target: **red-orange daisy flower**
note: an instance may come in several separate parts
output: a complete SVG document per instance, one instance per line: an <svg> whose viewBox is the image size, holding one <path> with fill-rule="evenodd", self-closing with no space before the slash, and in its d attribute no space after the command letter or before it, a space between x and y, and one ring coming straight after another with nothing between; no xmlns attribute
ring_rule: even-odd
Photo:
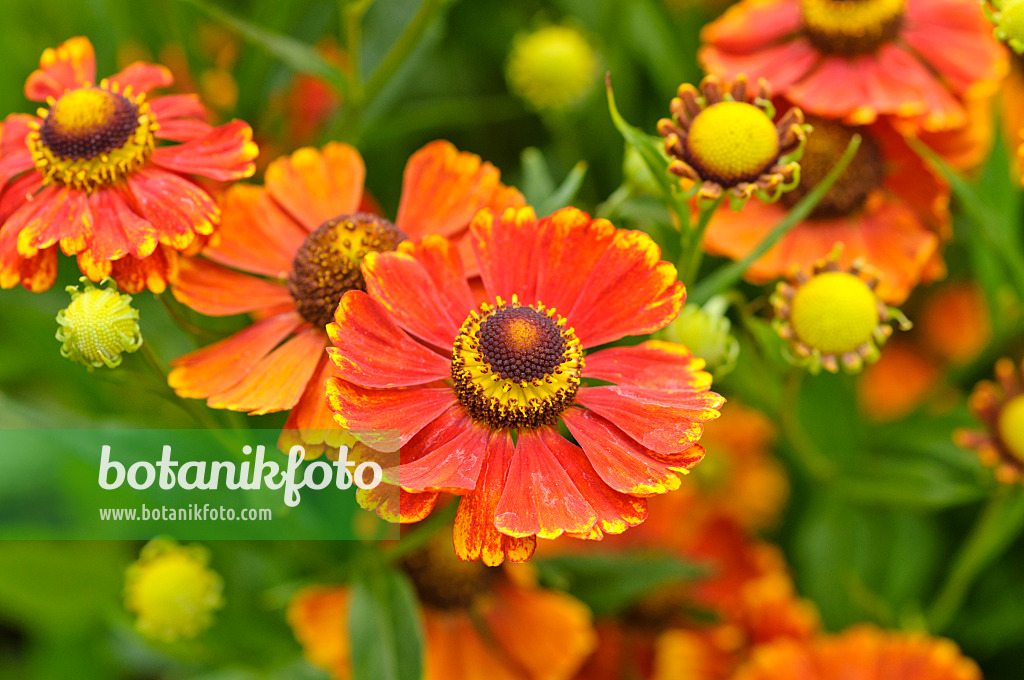
<svg viewBox="0 0 1024 680"><path fill-rule="evenodd" d="M177 252L192 249L215 229L221 214L210 194L192 178L196 175L223 182L252 176L257 152L249 125L239 120L214 128L205 121L206 110L195 96L179 95L148 98L149 91L171 85L173 76L164 66L136 62L115 75L96 83L94 50L88 39L77 37L45 52L24 86L27 99L48 103L36 117L14 113L6 118L0 131L0 287L9 288L19 284L32 291L48 290L56 278L58 244L63 253L77 256L80 270L96 282L109 275L126 291L162 291L174 270Z"/></svg>
<svg viewBox="0 0 1024 680"><path fill-rule="evenodd" d="M495 680L569 680L595 645L596 639L588 609L569 595L537 587L529 567L517 565L498 568L458 561L446 545L433 543L403 560L402 569L408 575L420 599L420 611L424 632L424 680L448 680L486 677ZM346 680L351 677L351 652L347 625L350 593L347 586L314 586L299 592L288 609L288 620L310 663L330 671L334 680Z"/></svg>
<svg viewBox="0 0 1024 680"><path fill-rule="evenodd" d="M584 357L584 349L660 329L676 316L686 295L671 264L659 261L660 250L645 233L617 230L609 223L570 207L538 221L531 208L479 212L470 227L474 252L465 268L452 242L437 236L401 244L397 252L368 255L363 266L368 291L346 293L328 330L334 345L328 351L340 376L327 382L328 400L339 425L354 432L371 431L368 443L380 449L401 450L401 464L385 471L385 480L424 500L427 508L440 491L461 495L455 538L458 556L498 564L505 558L528 559L538 537L553 538L565 533L590 539L624 531L646 518L646 497L676 489L681 484L676 472L688 469L704 456L697 440L724 400L709 390L711 377L687 348L659 341L602 350ZM479 267L486 301L474 300L464 270ZM557 423L563 422L579 445L560 435ZM606 380L614 385L584 386L586 379ZM394 441L380 442L380 433L395 433Z"/></svg>
<svg viewBox="0 0 1024 680"><path fill-rule="evenodd" d="M986 431L961 430L956 433L957 444L975 450L983 463L994 469L996 477L1002 483L1010 484L1024 482L1024 362L1017 368L1011 359L1002 359L995 365L997 382L983 381L977 385L969 400L969 405L973 413L987 427Z"/></svg>
<svg viewBox="0 0 1024 680"><path fill-rule="evenodd" d="M499 170L472 154L458 152L449 142L433 142L414 154L406 167L401 199L395 224L364 211L373 210L363 189L365 166L358 152L350 146L331 142L321 150L306 147L271 163L265 174L265 187L238 183L225 193L219 241L202 251L205 258L184 260L172 289L175 298L203 314L218 316L251 313L257 320L253 325L223 340L174 360L168 382L181 397L206 399L209 406L259 414L292 409L285 429L290 434L299 429L304 444L323 443L326 429L336 428L323 396L323 381L334 373L324 351L328 343L325 328L345 291L364 287L359 263L367 251L394 248L401 240L435 232L461 238L478 208L523 205L521 194L499 182ZM282 440L285 450L298 441ZM319 452L309 447L309 457Z"/></svg>
<svg viewBox="0 0 1024 680"><path fill-rule="evenodd" d="M814 130L809 136L801 163L802 184L775 204L751 202L741 211L720 210L711 221L703 242L707 252L740 260L762 241L792 206L824 179L855 133L862 136L862 145L848 168L807 219L797 225L745 272L748 279L761 284L788 274L795 267L808 271L816 261L829 255L838 242L844 245L839 264L845 268L858 259L873 267L881 275L877 294L888 303L899 305L919 282L937 277L945 271L937 254L941 237L949 234L948 189L907 145L902 136L884 120L868 127L848 127L831 120L811 119Z"/></svg>
<svg viewBox="0 0 1024 680"><path fill-rule="evenodd" d="M982 680L981 672L975 663L963 655L954 643L946 639L929 637L922 633L888 632L869 626L856 626L837 636L823 636L810 641L781 640L756 649L749 663L734 675L734 680L777 680L781 678L799 678L803 680L833 680L837 678L855 678L859 680Z"/></svg>
<svg viewBox="0 0 1024 680"><path fill-rule="evenodd" d="M699 59L707 71L729 79L740 73L768 79L774 90L810 114L842 119L851 124L869 124L882 114L918 119L925 130L961 128L968 122L963 99L994 92L1007 67L1003 48L993 39L991 28L976 0L744 0L703 29Z"/></svg>

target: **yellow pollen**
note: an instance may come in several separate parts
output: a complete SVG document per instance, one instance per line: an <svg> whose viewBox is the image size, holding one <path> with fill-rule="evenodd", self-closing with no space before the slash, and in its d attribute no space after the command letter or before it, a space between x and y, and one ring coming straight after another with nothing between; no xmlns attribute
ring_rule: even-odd
<svg viewBox="0 0 1024 680"><path fill-rule="evenodd" d="M116 104L115 95L108 90L97 88L82 88L68 93L55 102L49 113L49 117L63 129L69 131L86 131L107 124L114 113Z"/></svg>
<svg viewBox="0 0 1024 680"><path fill-rule="evenodd" d="M856 350L870 341L880 321L876 296L864 281L852 274L844 272L825 272L814 277L798 289L792 302L791 322L796 335L809 346L825 354L841 355Z"/></svg>
<svg viewBox="0 0 1024 680"><path fill-rule="evenodd" d="M1001 438L1007 448L1019 461L1024 462L1024 395L1019 395L1010 400L1002 409L998 419L998 431Z"/></svg>
<svg viewBox="0 0 1024 680"><path fill-rule="evenodd" d="M773 122L763 110L746 102L724 101L712 105L698 114L693 121L687 135L686 146L692 161L700 170L718 180L725 186L732 186L741 181L753 181L776 161L779 154L779 137Z"/></svg>
<svg viewBox="0 0 1024 680"><path fill-rule="evenodd" d="M801 0L804 29L813 44L826 52L851 54L871 52L884 42L896 36L905 8L905 0Z"/></svg>
<svg viewBox="0 0 1024 680"><path fill-rule="evenodd" d="M537 343L539 334L536 326L520 319L514 319L505 328L507 335L507 341L517 349L522 350L527 350L533 347Z"/></svg>

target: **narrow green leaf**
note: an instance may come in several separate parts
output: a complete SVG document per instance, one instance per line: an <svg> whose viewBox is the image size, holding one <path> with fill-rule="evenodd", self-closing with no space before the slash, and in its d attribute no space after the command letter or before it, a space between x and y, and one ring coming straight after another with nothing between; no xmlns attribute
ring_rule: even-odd
<svg viewBox="0 0 1024 680"><path fill-rule="evenodd" d="M576 164L563 181L538 207L538 215L548 215L559 209L570 205L578 193L586 176L587 165L583 160Z"/></svg>
<svg viewBox="0 0 1024 680"><path fill-rule="evenodd" d="M423 635L416 597L412 586L404 575L396 571L377 567L360 574L354 582L348 617L354 680L421 680L423 669Z"/></svg>
<svg viewBox="0 0 1024 680"><path fill-rule="evenodd" d="M530 205L537 206L555 192L555 186L554 179L551 175L550 170L542 152L537 147L528 147L520 154L523 176L521 187L525 198Z"/></svg>

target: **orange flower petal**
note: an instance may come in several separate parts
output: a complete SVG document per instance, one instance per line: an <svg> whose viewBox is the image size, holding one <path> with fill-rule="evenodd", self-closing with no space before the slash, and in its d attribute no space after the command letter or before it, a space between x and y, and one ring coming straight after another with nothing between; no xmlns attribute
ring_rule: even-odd
<svg viewBox="0 0 1024 680"><path fill-rule="evenodd" d="M117 185L106 187L99 187L89 196L88 200L96 225L87 244L90 257L98 261L118 259L126 254L130 254L137 258L144 258L152 254L158 245L154 226L130 209L123 187Z"/></svg>
<svg viewBox="0 0 1024 680"><path fill-rule="evenodd" d="M239 383L247 374L252 366L264 358L287 337L305 323L293 312L263 319L227 338L173 360L170 364L173 368L168 377L168 383L181 398L206 398L221 393Z"/></svg>
<svg viewBox="0 0 1024 680"><path fill-rule="evenodd" d="M283 285L231 270L203 260L188 258L181 262L179 272L171 290L175 299L201 313L213 316L231 315L281 306L294 306L294 302L287 288Z"/></svg>
<svg viewBox="0 0 1024 680"><path fill-rule="evenodd" d="M291 269L294 257L308 234L274 202L263 187L239 183L229 188L221 199L222 212L218 241L204 250L203 255L209 259L234 268L279 279L286 279Z"/></svg>
<svg viewBox="0 0 1024 680"><path fill-rule="evenodd" d="M331 142L319 150L308 147L301 148L290 156L277 159L268 166L265 175L265 185L272 196L282 206L308 231L312 231L325 221L341 215L355 213L360 203L365 175L365 166L359 152L349 145Z"/></svg>
<svg viewBox="0 0 1024 680"><path fill-rule="evenodd" d="M784 93L794 84L799 82L811 72L821 58L820 54L806 38L799 38L776 46L766 47L752 53L736 53L721 49L714 43L706 44L698 50L698 60L706 72L718 74L722 78L733 80L740 74L747 74L754 83L759 78L766 78L776 92ZM737 13L744 8L746 4L741 3L734 6ZM715 24L710 24L706 31Z"/></svg>
<svg viewBox="0 0 1024 680"><path fill-rule="evenodd" d="M399 250L410 253L418 260L432 280L437 290L443 293L441 300L446 306L449 316L461 324L470 310L476 306L467 277L463 269L463 261L457 248L447 239L432 233L416 243L408 241L399 245Z"/></svg>
<svg viewBox="0 0 1024 680"><path fill-rule="evenodd" d="M453 236L466 227L479 209L489 207L499 209L526 204L522 196L513 190L509 190L500 183L500 171L474 154L458 151L450 142L439 140L426 145L409 159L403 177L402 194L395 224L414 241L427 234Z"/></svg>
<svg viewBox="0 0 1024 680"><path fill-rule="evenodd" d="M161 294L166 288L167 281L173 278L177 270L179 258L177 252L164 246L160 246L153 254L143 259L139 259L129 255L110 262L110 275L115 281L120 289L125 292L136 293L147 289L155 294Z"/></svg>
<svg viewBox="0 0 1024 680"><path fill-rule="evenodd" d="M142 93L147 93L154 89L170 87L174 81L171 71L166 67L161 65L142 62L132 63L113 76L109 76L109 81L119 83L123 89L130 87L135 94Z"/></svg>
<svg viewBox="0 0 1024 680"><path fill-rule="evenodd" d="M25 148L20 148L13 151L5 155L0 155L0 187L4 186L11 180L21 174L34 169L34 163L30 152ZM0 138L6 134L6 127L0 131ZM4 154L1 150L0 154Z"/></svg>
<svg viewBox="0 0 1024 680"><path fill-rule="evenodd" d="M65 254L76 254L84 249L93 229L93 218L85 193L71 188L58 185L49 185L32 199L41 207L22 225L18 239L18 248L20 253L27 257L33 256L38 250L45 249L59 242ZM9 223L17 224L17 215L12 217Z"/></svg>
<svg viewBox="0 0 1024 680"><path fill-rule="evenodd" d="M503 489L506 470L515 449L509 431L491 431L486 447L487 453L474 491L460 499L454 526L454 544L456 553L461 560L482 560L487 566L499 566L506 558L513 562L525 562L534 554L536 547L536 536L512 537L499 532L494 525L494 516Z"/></svg>
<svg viewBox="0 0 1024 680"><path fill-rule="evenodd" d="M150 108L159 125L154 134L157 138L180 142L184 142L207 135L215 128L206 121L206 111L198 96L193 94L159 96L150 101Z"/></svg>
<svg viewBox="0 0 1024 680"><path fill-rule="evenodd" d="M384 470L384 482L399 485L405 490L415 492L431 492L440 491L458 494L471 492L475 489L483 462L488 453L486 447L490 434L490 428L473 420L462 407L450 408L423 428L403 446L401 465Z"/></svg>
<svg viewBox="0 0 1024 680"><path fill-rule="evenodd" d="M236 120L214 128L205 136L193 139L181 144L157 147L150 158L154 164L180 173L201 175L219 181L232 181L252 176L256 170L254 160L258 154L258 148L252 140L252 129L246 122Z"/></svg>
<svg viewBox="0 0 1024 680"><path fill-rule="evenodd" d="M321 329L309 328L294 337L254 364L245 364L246 377L235 385L222 392L212 395L207 402L210 407L250 412L255 415L290 409L298 402L323 355L326 339Z"/></svg>
<svg viewBox="0 0 1024 680"><path fill-rule="evenodd" d="M543 252L537 245L540 234L535 213L531 206L518 209L508 208L502 212L492 211L481 211L473 219L470 229L471 239L485 288L491 301L498 297L510 302L513 295L518 295L522 303L530 304L536 301L536 282L537 254Z"/></svg>
<svg viewBox="0 0 1024 680"><path fill-rule="evenodd" d="M286 618L307 659L315 666L332 672L335 678L348 678L351 672L349 638L347 626L350 592L347 587L314 586L304 589L295 595L288 606Z"/></svg>
<svg viewBox="0 0 1024 680"><path fill-rule="evenodd" d="M49 248L27 258L19 254L17 247L18 230L4 224L0 229L0 288L11 288L21 283L28 291L41 292L49 289L56 279L57 267L56 247Z"/></svg>
<svg viewBox="0 0 1024 680"><path fill-rule="evenodd" d="M372 489L357 489L356 500L363 509L373 511L383 520L393 523L411 523L423 520L433 511L438 499L439 493L415 493L402 490L398 487L382 482ZM349 460L362 462L371 461L377 462L382 468L392 467L398 463L399 455L397 451L385 453L373 450L361 442L357 442L350 449Z"/></svg>
<svg viewBox="0 0 1024 680"><path fill-rule="evenodd" d="M320 360L312 377L308 382L302 395L291 412L283 428L282 437L287 430L297 431L307 443L313 434L308 431L331 430L337 430L332 413L327 403L325 389L325 383L328 378L337 377L337 373L328 359L325 355ZM288 450L291 446L281 446L282 450ZM298 441L293 443L303 443Z"/></svg>
<svg viewBox="0 0 1024 680"><path fill-rule="evenodd" d="M327 397L337 423L358 438L382 451L396 450L398 446L403 446L424 427L456 404L455 392L449 387L437 388L414 387L397 389L381 390L363 388L338 378L327 380L326 386Z"/></svg>
<svg viewBox="0 0 1024 680"><path fill-rule="evenodd" d="M159 242L179 250L186 248L197 234L210 234L219 220L220 210L207 193L197 185L182 177L150 166L127 176L127 183L143 215L156 229Z"/></svg>
<svg viewBox="0 0 1024 680"><path fill-rule="evenodd" d="M486 642L468 615L464 611L445 612L427 609L424 613L425 642L424 657L424 680L447 680L457 678L461 680L522 680L522 674L509 668L508 660Z"/></svg>
<svg viewBox="0 0 1024 680"><path fill-rule="evenodd" d="M30 74L25 85L25 95L29 100L43 102L49 97L60 97L66 89L73 89L85 83L96 83L95 54L91 43L86 37L74 37L62 43L55 48L49 48L44 51L40 59L40 68Z"/></svg>
<svg viewBox="0 0 1024 680"><path fill-rule="evenodd" d="M608 348L587 356L583 376L621 384L667 389L690 389L710 384L711 375L703 371L704 361L695 357L685 346L674 343L652 340L633 346Z"/></svg>
<svg viewBox="0 0 1024 680"><path fill-rule="evenodd" d="M717 20L705 26L701 34L701 42L732 52L746 53L760 49L798 32L802 25L801 13L799 4L790 0L747 0L731 7Z"/></svg>
<svg viewBox="0 0 1024 680"><path fill-rule="evenodd" d="M328 353L342 379L365 387L387 388L424 384L450 377L450 360L418 343L401 330L382 306L362 291L350 291L343 297L335 314L335 321L327 326L328 335L335 346L328 348Z"/></svg>
<svg viewBox="0 0 1024 680"><path fill-rule="evenodd" d="M537 259L537 279L536 294L538 299L564 314L573 308L596 268L599 260L614 238L615 228L610 222L600 219L592 220L586 213L573 209L563 209L540 221L544 228L537 245L537 250L531 255Z"/></svg>
<svg viewBox="0 0 1024 680"><path fill-rule="evenodd" d="M26 138L31 130L30 124L39 120L35 117L25 114L9 114L0 125L0 156L5 158L13 153L27 151Z"/></svg>

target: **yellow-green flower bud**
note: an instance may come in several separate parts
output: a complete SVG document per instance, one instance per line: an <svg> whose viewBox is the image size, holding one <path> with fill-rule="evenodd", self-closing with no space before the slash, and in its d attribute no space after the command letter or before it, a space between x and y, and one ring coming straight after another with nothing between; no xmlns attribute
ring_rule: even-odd
<svg viewBox="0 0 1024 680"><path fill-rule="evenodd" d="M137 351L143 343L138 322L139 314L131 305L132 297L118 292L113 280L105 279L100 285L107 283L107 288L97 288L87 278L81 277L85 289L80 291L78 286L69 286L65 289L71 294L72 301L67 308L58 313L56 319L60 325L55 336L62 343L60 355L91 368L105 366L113 368L121 364L121 353Z"/></svg>
<svg viewBox="0 0 1024 680"><path fill-rule="evenodd" d="M685 305L678 317L660 332L666 340L684 345L690 349L694 355L705 360L708 370L718 377L731 371L735 366L740 350L738 342L731 334L731 322L725 314L729 305L725 298L718 296L710 300L702 307L695 305Z"/></svg>
<svg viewBox="0 0 1024 680"><path fill-rule="evenodd" d="M213 622L212 612L223 606L223 582L219 575L208 567L208 553L200 546L181 546L171 540L153 540L143 548L139 560L130 566L126 573L125 608L137 616L136 627L139 632L150 638L166 642L192 638L208 628Z"/></svg>
<svg viewBox="0 0 1024 680"><path fill-rule="evenodd" d="M994 33L997 38L1004 42L1018 54L1024 53L1024 0L994 0L996 1L982 4L988 17L995 25Z"/></svg>
<svg viewBox="0 0 1024 680"><path fill-rule="evenodd" d="M521 34L515 38L507 66L507 78L511 90L538 111L552 111L568 109L582 101L598 81L597 76L598 57L593 48L582 34L573 27L550 25L528 34Z"/></svg>

